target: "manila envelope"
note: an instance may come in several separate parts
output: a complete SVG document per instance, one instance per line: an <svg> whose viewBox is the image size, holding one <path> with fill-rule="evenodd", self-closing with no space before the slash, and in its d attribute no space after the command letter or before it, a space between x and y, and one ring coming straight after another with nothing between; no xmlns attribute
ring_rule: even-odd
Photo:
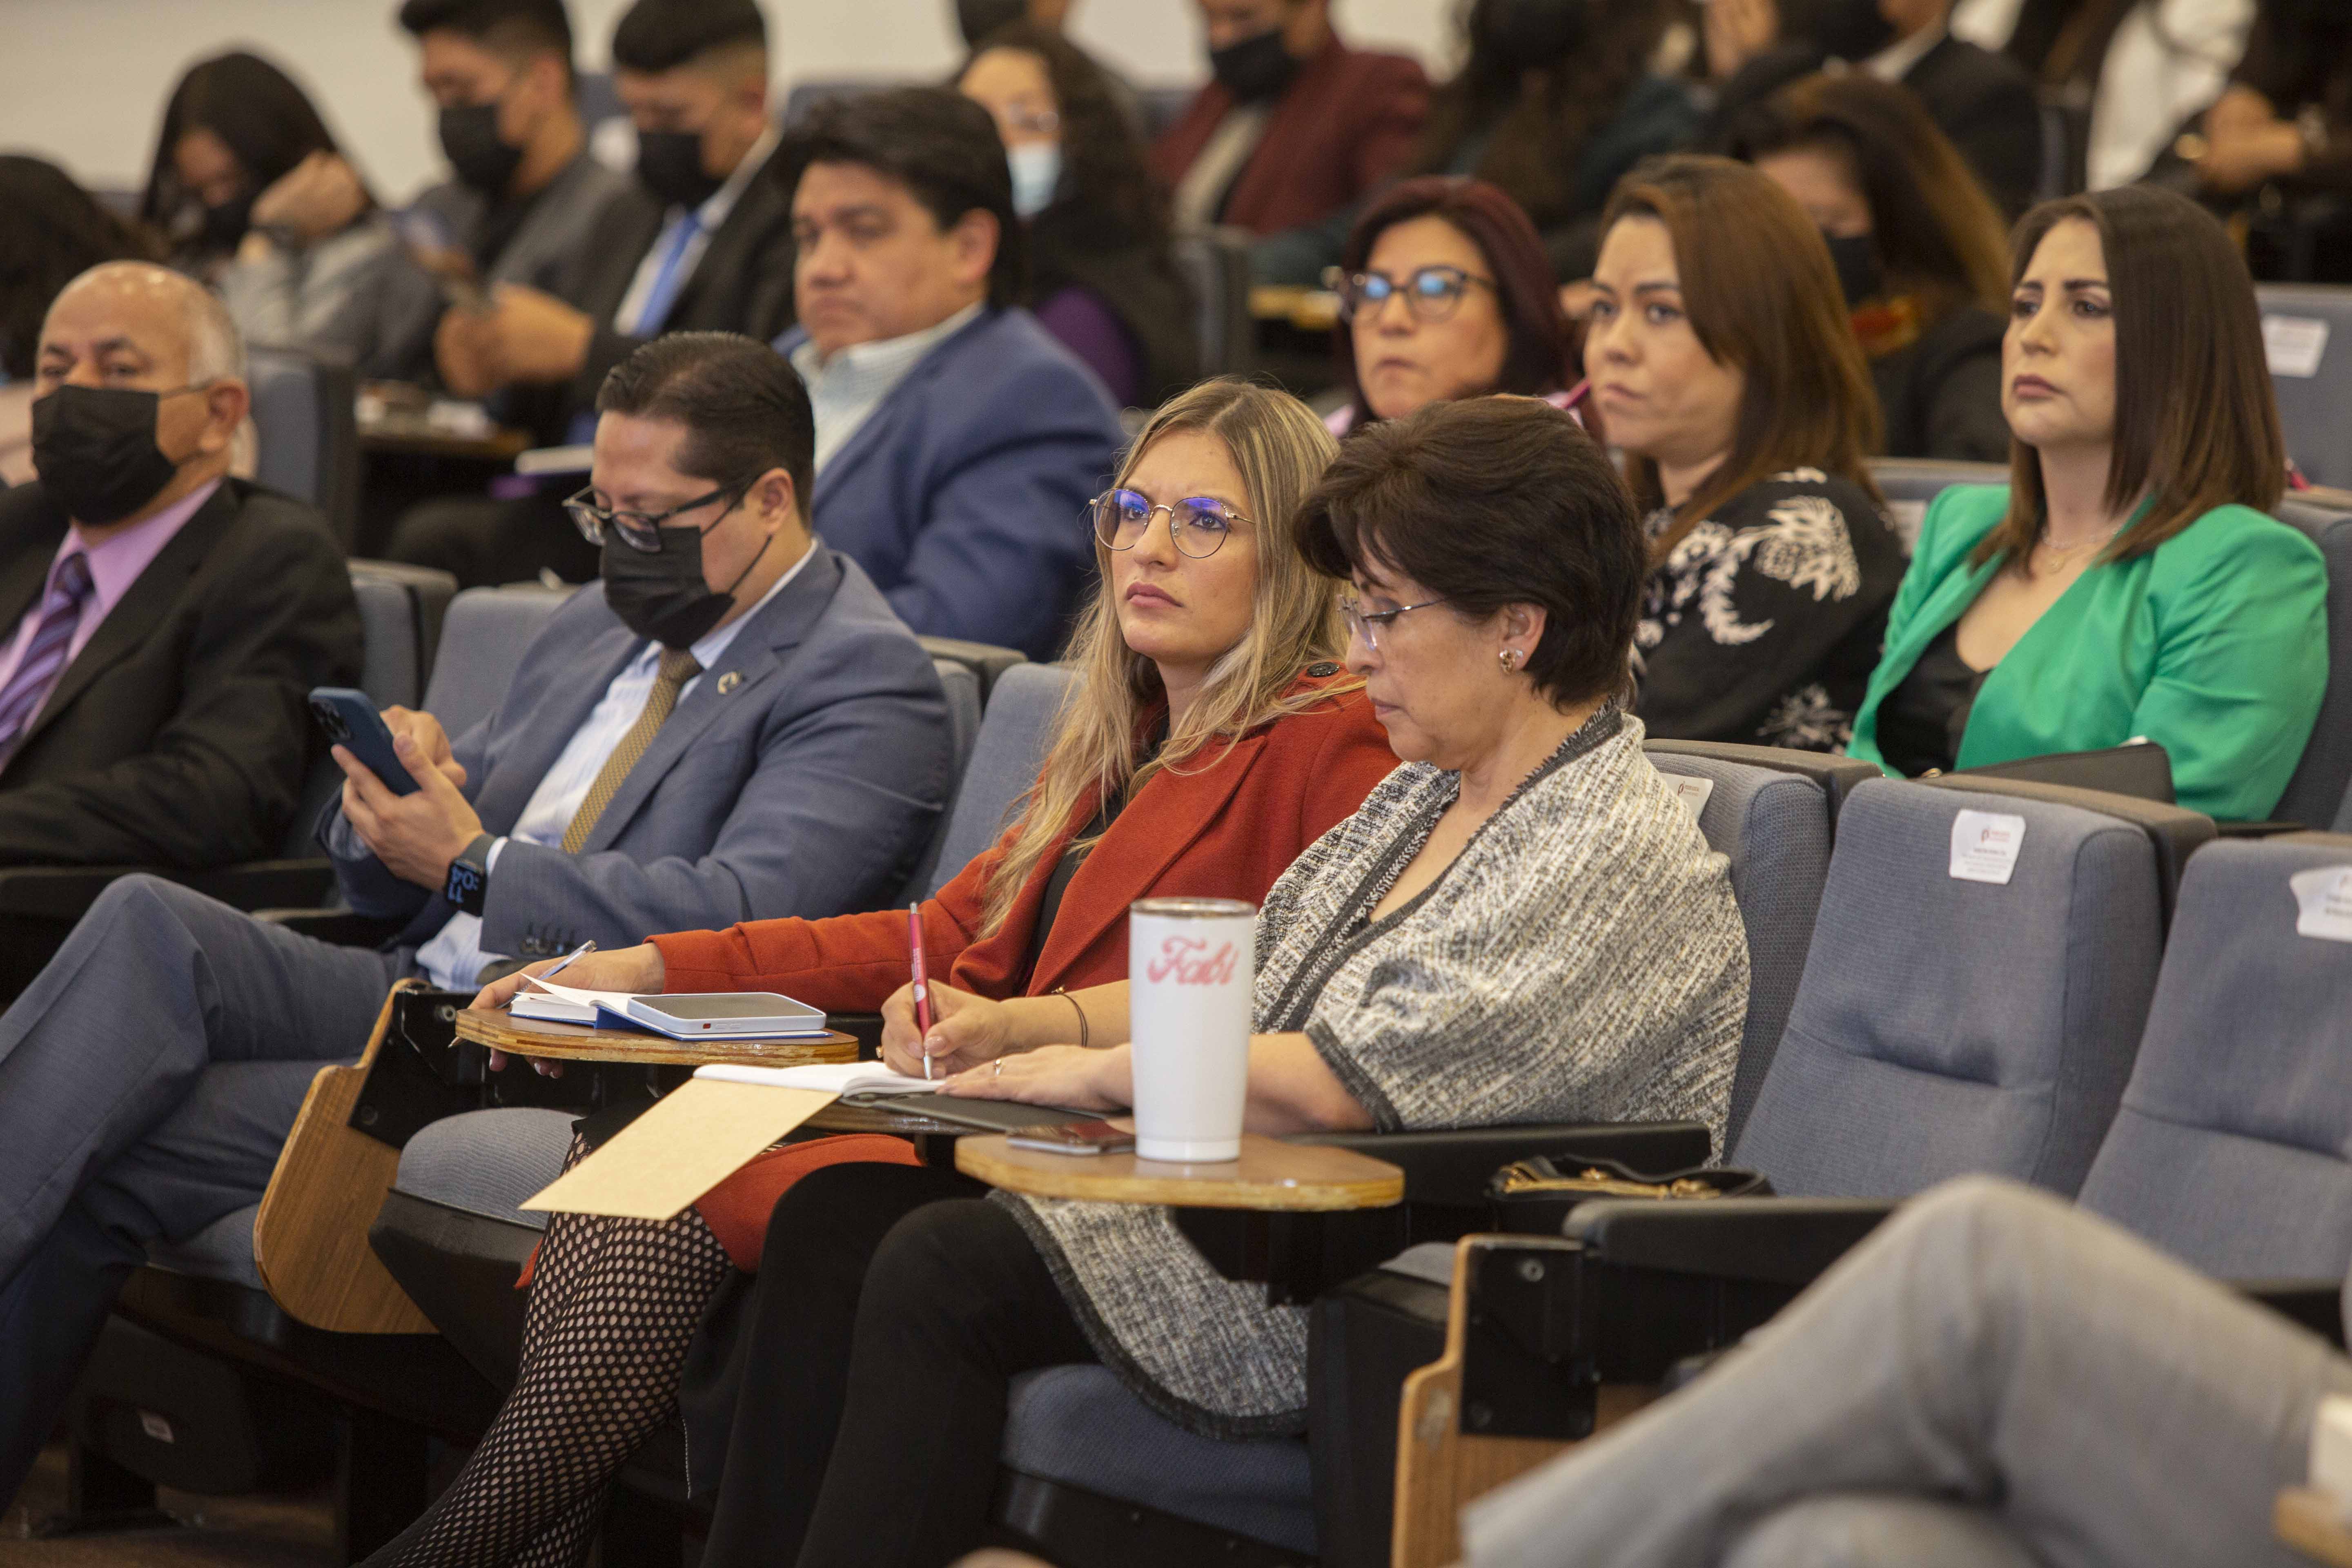
<svg viewBox="0 0 2352 1568"><path fill-rule="evenodd" d="M758 1154L838 1098L830 1092L695 1079L668 1094L549 1186L519 1206L527 1210L594 1215L661 1221L672 1218Z"/></svg>

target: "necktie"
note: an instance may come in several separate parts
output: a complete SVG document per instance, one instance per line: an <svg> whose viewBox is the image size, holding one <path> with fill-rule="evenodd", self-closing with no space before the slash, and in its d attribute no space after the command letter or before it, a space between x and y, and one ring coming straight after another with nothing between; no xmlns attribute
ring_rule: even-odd
<svg viewBox="0 0 2352 1568"><path fill-rule="evenodd" d="M698 212L688 211L683 215L634 323L634 336L651 336L659 333L687 279L688 270L683 264L685 254L695 237L701 232Z"/></svg>
<svg viewBox="0 0 2352 1568"><path fill-rule="evenodd" d="M561 846L565 853L576 854L581 850L631 770L646 752L673 709L682 688L701 673L701 667L688 651L666 647L661 651L658 672L643 710L602 767L566 830Z"/></svg>
<svg viewBox="0 0 2352 1568"><path fill-rule="evenodd" d="M4 765L65 668L73 637L93 585L87 554L78 552L63 558L53 574L34 634L5 687L0 689L0 765Z"/></svg>

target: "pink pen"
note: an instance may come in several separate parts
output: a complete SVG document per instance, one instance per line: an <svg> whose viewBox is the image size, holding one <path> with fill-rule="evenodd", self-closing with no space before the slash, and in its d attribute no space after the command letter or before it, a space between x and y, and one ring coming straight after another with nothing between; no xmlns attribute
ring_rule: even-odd
<svg viewBox="0 0 2352 1568"><path fill-rule="evenodd" d="M919 904L910 903L908 910L909 933L914 1005L919 1035L919 1050L932 1026L932 1016L928 992L928 981ZM931 1060L927 1051L922 1053L925 1081L932 1079Z"/></svg>

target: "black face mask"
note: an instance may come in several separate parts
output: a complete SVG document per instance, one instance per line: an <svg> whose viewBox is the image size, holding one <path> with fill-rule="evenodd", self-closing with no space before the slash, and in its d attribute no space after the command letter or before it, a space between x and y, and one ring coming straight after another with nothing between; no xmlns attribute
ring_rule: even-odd
<svg viewBox="0 0 2352 1568"><path fill-rule="evenodd" d="M1288 86L1301 63L1286 50L1281 32L1277 28L1209 52L1213 79L1243 104L1276 99Z"/></svg>
<svg viewBox="0 0 2352 1568"><path fill-rule="evenodd" d="M1833 236L1823 234L1845 300L1850 309L1877 296L1884 285L1883 270L1873 236L1867 234L1849 237Z"/></svg>
<svg viewBox="0 0 2352 1568"><path fill-rule="evenodd" d="M703 141L701 132L676 131L637 132L636 177L641 184L664 204L694 210L719 190L725 181L709 174L703 166Z"/></svg>
<svg viewBox="0 0 2352 1568"><path fill-rule="evenodd" d="M177 476L178 467L156 444L161 394L152 391L64 385L35 401L31 407L33 459L40 482L76 521L95 526L113 523L131 515L157 496Z"/></svg>
<svg viewBox="0 0 2352 1568"><path fill-rule="evenodd" d="M250 228L250 216L256 197L252 193L245 193L220 205L201 207L202 220L198 237L198 244L206 250L234 251Z"/></svg>
<svg viewBox="0 0 2352 1568"><path fill-rule="evenodd" d="M1484 40L1498 58L1511 61L1522 68L1536 68L1558 63L1583 46L1590 33L1589 0L1489 0L1483 19Z"/></svg>
<svg viewBox="0 0 2352 1568"><path fill-rule="evenodd" d="M1877 54L1895 41L1895 30L1879 11L1878 0L1810 0L1805 4L1788 6L1780 30L1782 37L1806 37L1831 56L1856 63Z"/></svg>
<svg viewBox="0 0 2352 1568"><path fill-rule="evenodd" d="M494 198L504 196L523 157L522 149L505 143L498 131L499 104L495 100L488 104L446 106L439 110L438 130L442 148L458 179L466 185Z"/></svg>
<svg viewBox="0 0 2352 1568"><path fill-rule="evenodd" d="M977 47L982 39L1001 27L1027 18L1027 0L957 0L956 8L960 30L967 47Z"/></svg>
<svg viewBox="0 0 2352 1568"><path fill-rule="evenodd" d="M648 555L624 542L615 531L607 531L602 554L604 590L608 605L628 629L666 647L685 649L709 633L733 607L733 593L765 553L766 542L724 593L712 592L704 578L702 563L702 529L660 528L661 552Z"/></svg>

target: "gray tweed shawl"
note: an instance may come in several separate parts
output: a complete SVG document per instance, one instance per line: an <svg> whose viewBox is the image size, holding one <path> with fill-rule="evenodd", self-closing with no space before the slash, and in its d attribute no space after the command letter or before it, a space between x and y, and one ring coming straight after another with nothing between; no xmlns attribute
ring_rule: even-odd
<svg viewBox="0 0 2352 1568"><path fill-rule="evenodd" d="M1367 917L1457 795L1459 775L1423 764L1402 765L1293 864L1268 893L1258 918L1254 1022L1260 1032L1303 1031L1381 1131L1542 1121L1688 1119L1709 1124L1720 1144L1747 1000L1748 958L1724 858L1708 850L1690 816L1641 752L1641 723L1610 706L1569 739L1474 836L1454 861L1427 889L1377 921ZM1304 1430L1306 1310L1268 1306L1264 1285L1224 1280L1181 1236L1165 1208L998 1194L1039 1248L1096 1351L1135 1393L1160 1414L1212 1437L1242 1438Z"/></svg>

